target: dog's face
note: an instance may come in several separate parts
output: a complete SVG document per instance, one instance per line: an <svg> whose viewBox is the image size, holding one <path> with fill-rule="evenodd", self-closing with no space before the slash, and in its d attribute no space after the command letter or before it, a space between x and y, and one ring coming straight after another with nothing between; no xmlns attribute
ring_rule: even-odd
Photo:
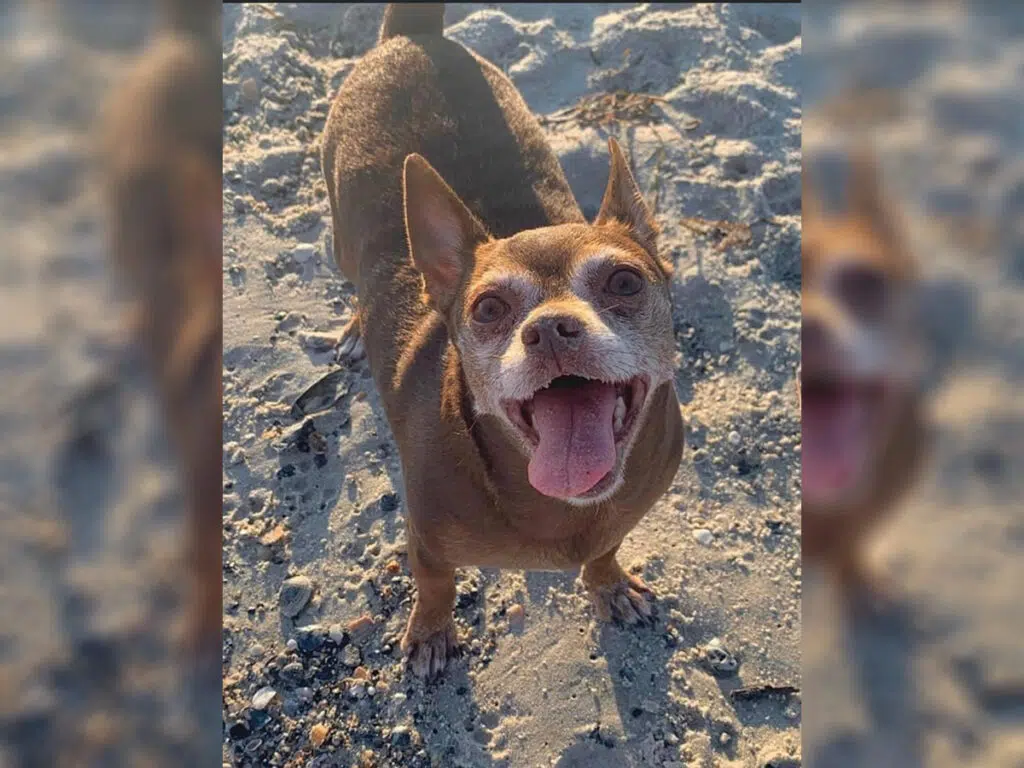
<svg viewBox="0 0 1024 768"><path fill-rule="evenodd" d="M673 375L675 349L669 288L671 268L656 255L657 229L615 142L611 142L612 166L604 201L594 224L568 224L525 231L503 240L492 239L421 157L413 156L406 162L405 176L407 228L414 261L423 274L428 298L445 317L478 413L495 416L529 458L529 481L539 492L577 504L593 504L612 495L622 483L623 467L647 413L650 394Z"/></svg>
<svg viewBox="0 0 1024 768"><path fill-rule="evenodd" d="M864 501L874 489L900 411L916 393L920 374L920 350L914 313L917 271L892 222L893 216L881 199L873 166L863 150L853 160L847 210L841 214L827 213L805 173L802 251L802 358L801 373L803 502L820 511L841 510Z"/></svg>

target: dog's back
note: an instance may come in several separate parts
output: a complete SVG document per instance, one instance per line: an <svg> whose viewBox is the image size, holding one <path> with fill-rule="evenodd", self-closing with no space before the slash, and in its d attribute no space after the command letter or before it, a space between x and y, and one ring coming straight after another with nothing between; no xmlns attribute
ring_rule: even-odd
<svg viewBox="0 0 1024 768"><path fill-rule="evenodd" d="M357 286L364 342L379 389L388 399L397 361L428 309L421 299L422 281L408 257L403 211L402 166L411 152L423 155L496 238L555 223L583 222L583 216L540 126L517 91L500 70L457 43L441 37L441 4L390 4L386 13L379 45L365 55L346 80L334 102L325 130L322 163L332 208L335 256L342 273ZM440 331L434 349L446 340Z"/></svg>

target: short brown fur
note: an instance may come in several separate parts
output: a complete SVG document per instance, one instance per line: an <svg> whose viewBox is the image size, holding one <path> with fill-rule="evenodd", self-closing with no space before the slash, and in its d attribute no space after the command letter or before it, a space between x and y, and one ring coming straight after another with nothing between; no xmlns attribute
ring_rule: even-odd
<svg viewBox="0 0 1024 768"><path fill-rule="evenodd" d="M655 228L616 145L612 144L612 173L598 225L587 224L541 128L509 80L498 69L467 49L434 33L438 20L424 21L423 33L387 37L358 63L337 96L325 130L322 160L333 216L336 262L358 291L357 327L400 452L405 490L409 558L418 593L403 642L415 674L440 673L457 647L452 614L455 567L473 565L507 568L568 569L579 567L602 618L634 622L650 615L649 588L622 570L615 557L622 540L672 483L683 451L683 426L671 377L658 379L647 396L645 416L622 463L620 488L596 504L580 504L541 494L527 480L528 454L501 413L497 393L503 385L495 350L511 348L528 323L521 316L560 312L574 322L594 308L573 290L570 274L578 260L606 253L644 274L644 295L629 307L619 307L618 329L655 328L655 333L634 339L659 373L671 367L674 351L668 286L670 266L656 255ZM498 273L521 283L504 289L517 323L489 330L473 324L473 304ZM517 375L536 384L551 377L539 356L527 356ZM565 347L567 366L596 366L588 335L580 347ZM394 19L401 6L391 6L388 24L409 34L411 21Z"/></svg>

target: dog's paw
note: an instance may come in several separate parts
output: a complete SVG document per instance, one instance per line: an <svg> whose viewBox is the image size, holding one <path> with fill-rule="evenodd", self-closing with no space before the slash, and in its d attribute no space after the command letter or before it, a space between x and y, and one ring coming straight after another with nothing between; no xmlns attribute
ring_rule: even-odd
<svg viewBox="0 0 1024 768"><path fill-rule="evenodd" d="M633 625L652 621L654 616L654 592L641 579L625 573L624 578L613 584L590 588L590 595L598 618L603 621Z"/></svg>
<svg viewBox="0 0 1024 768"><path fill-rule="evenodd" d="M450 620L443 628L432 632L425 631L410 624L401 642L401 647L406 656L408 669L418 678L426 680L436 677L445 671L449 661L459 656L459 647L454 623Z"/></svg>
<svg viewBox="0 0 1024 768"><path fill-rule="evenodd" d="M365 358L365 349L362 337L360 323L358 317L354 316L344 327L339 335L338 341L335 350L335 360L340 364L351 365Z"/></svg>

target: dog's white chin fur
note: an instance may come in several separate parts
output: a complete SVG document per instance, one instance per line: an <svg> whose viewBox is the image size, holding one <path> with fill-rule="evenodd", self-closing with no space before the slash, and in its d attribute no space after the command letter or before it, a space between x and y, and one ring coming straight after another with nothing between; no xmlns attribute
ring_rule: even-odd
<svg viewBox="0 0 1024 768"><path fill-rule="evenodd" d="M570 497L561 500L573 507L584 508L598 505L613 497L617 491L621 488L625 481L624 472L624 466L625 462L624 460L622 469L617 466L615 470L618 474L614 482L603 492L599 495L594 497Z"/></svg>

